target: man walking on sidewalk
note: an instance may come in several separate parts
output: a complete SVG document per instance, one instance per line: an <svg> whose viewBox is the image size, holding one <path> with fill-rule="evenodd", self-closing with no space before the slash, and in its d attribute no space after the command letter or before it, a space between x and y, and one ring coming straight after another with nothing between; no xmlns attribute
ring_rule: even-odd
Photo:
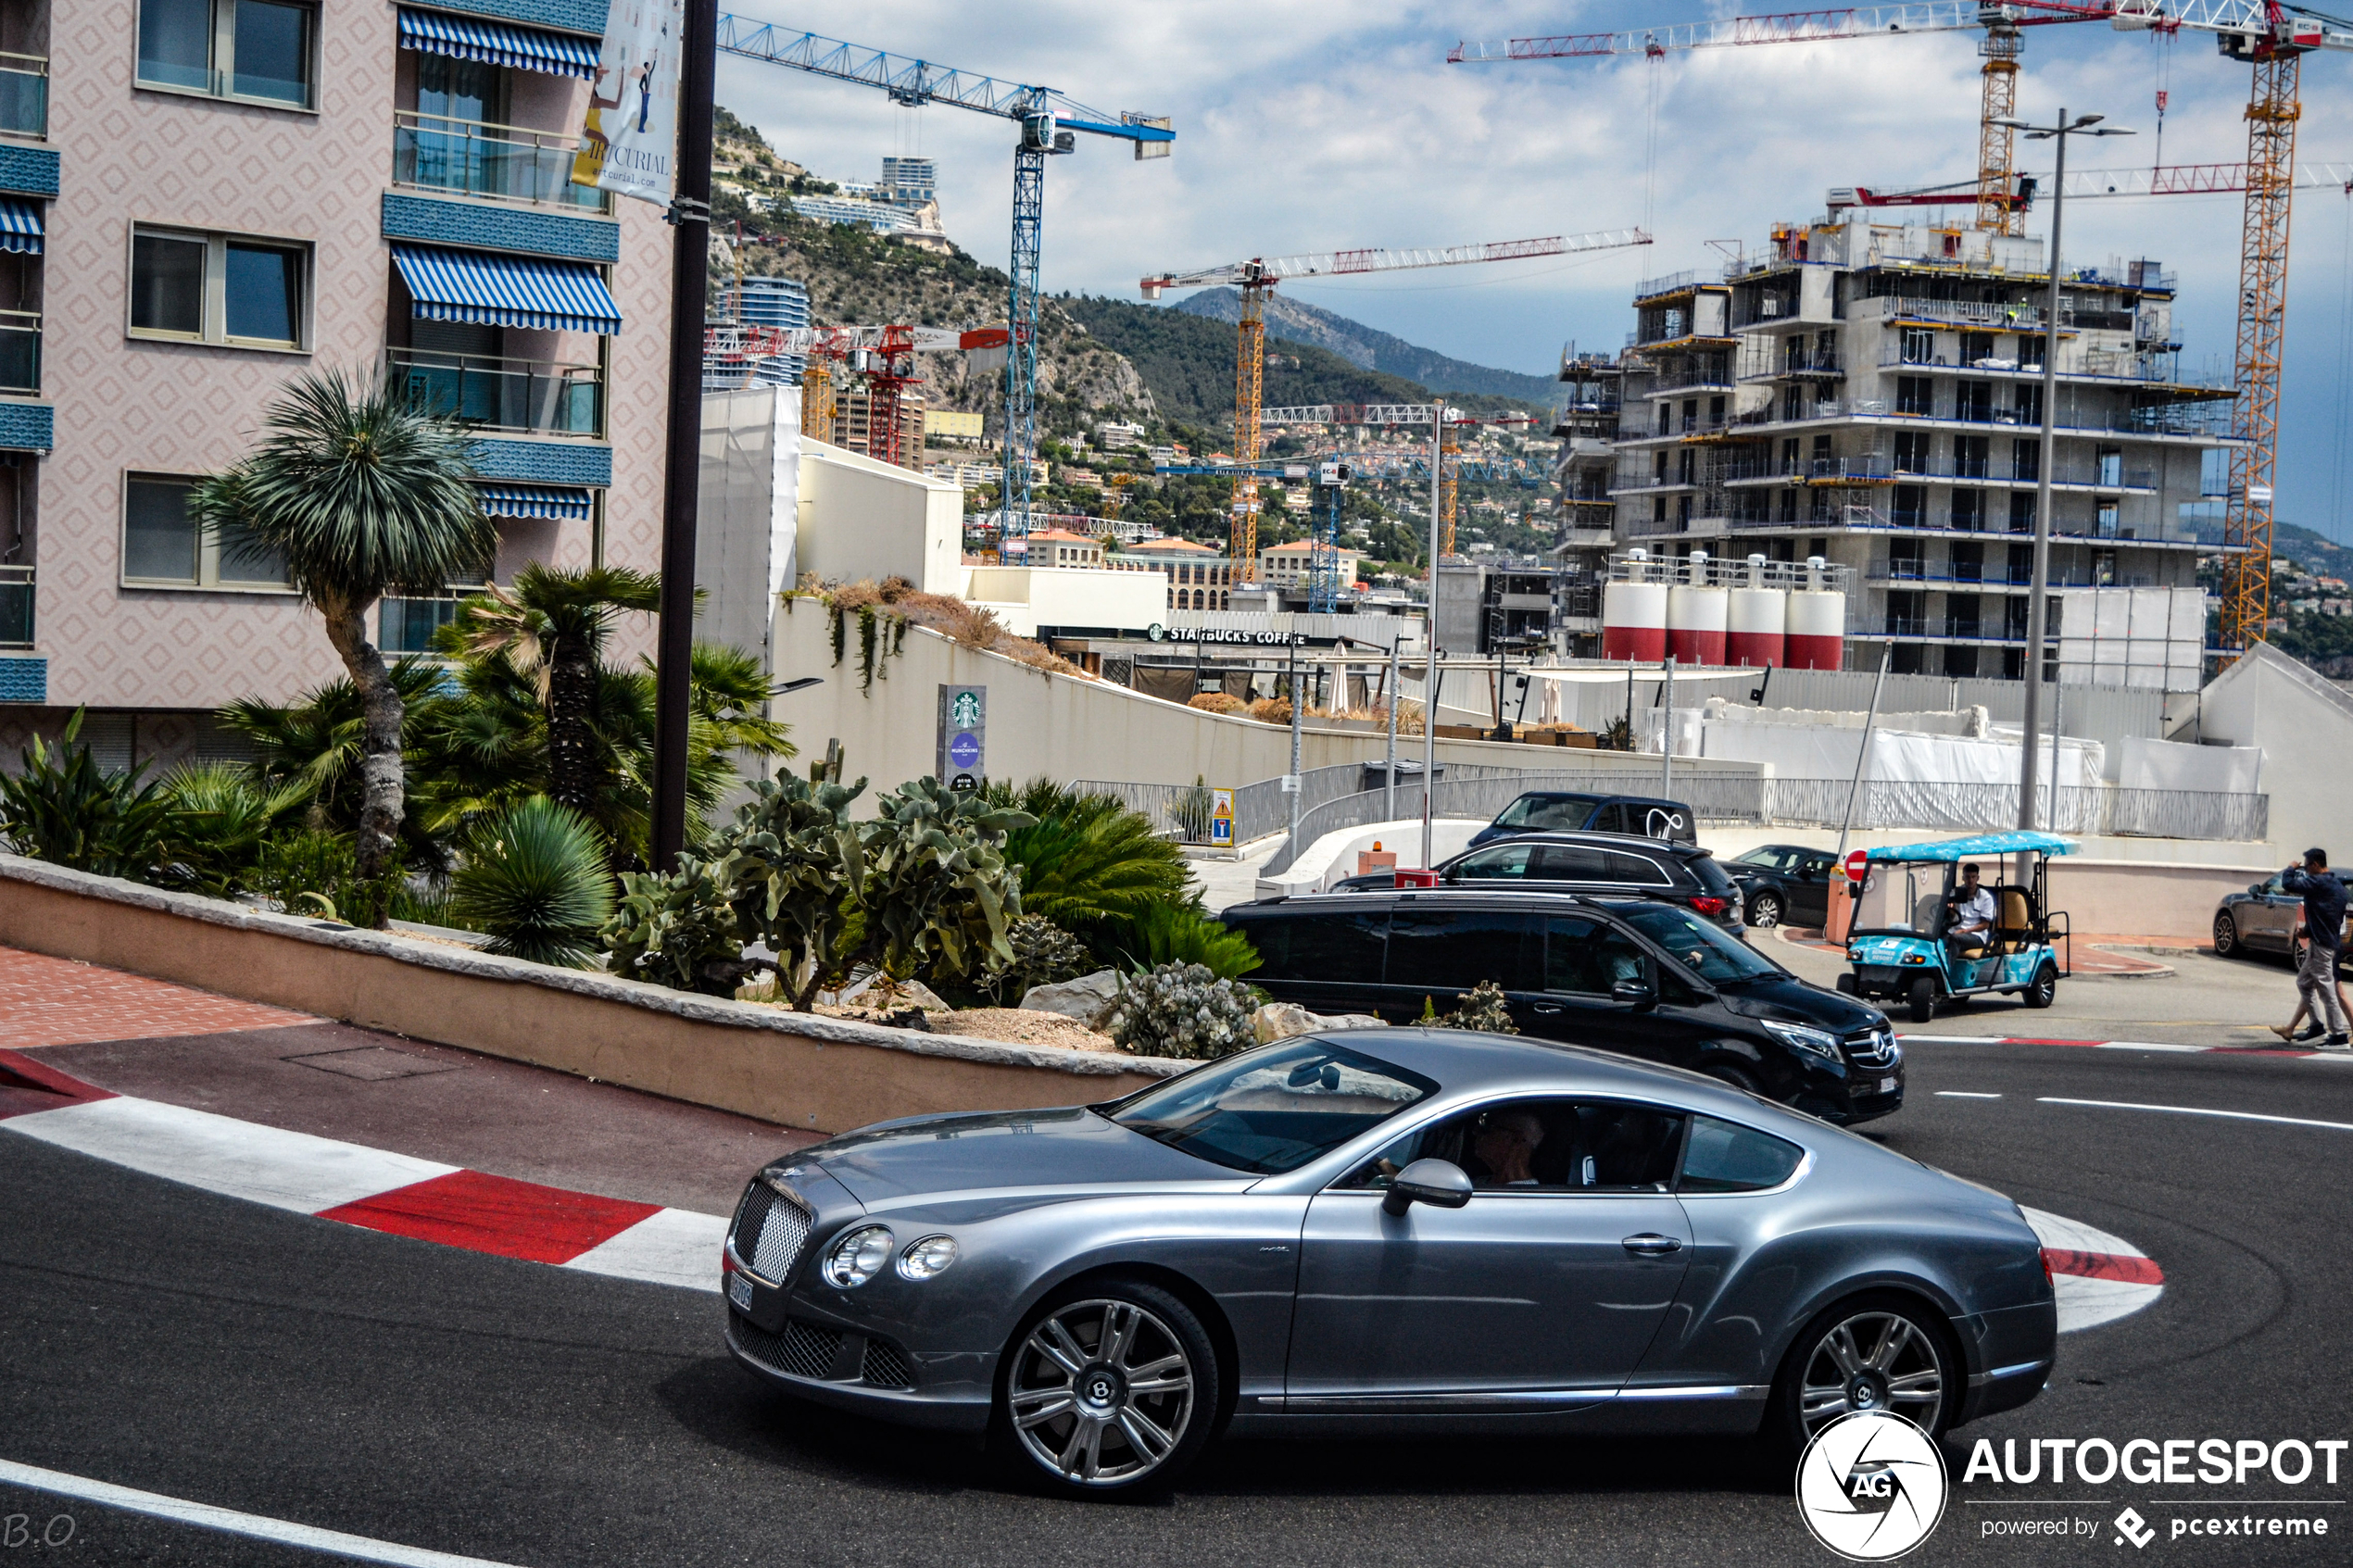
<svg viewBox="0 0 2353 1568"><path fill-rule="evenodd" d="M2307 850L2301 867L2290 867L2282 874L2283 890L2304 897L2308 947L2298 970L2299 1016L2309 1009L2317 1022L2324 1017L2328 1032L2323 1045L2342 1048L2352 1043L2346 1013L2337 995L2336 975L2348 897L2343 882L2329 871L2326 850L2318 847ZM2273 1030L2285 1037L2293 1036L2293 1025Z"/></svg>

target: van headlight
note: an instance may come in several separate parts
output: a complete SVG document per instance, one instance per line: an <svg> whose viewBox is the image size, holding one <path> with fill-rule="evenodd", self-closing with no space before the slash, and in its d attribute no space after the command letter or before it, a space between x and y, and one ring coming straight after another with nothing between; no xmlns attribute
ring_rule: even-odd
<svg viewBox="0 0 2353 1568"><path fill-rule="evenodd" d="M1760 1020L1761 1025L1778 1040L1797 1049L1835 1061L1843 1060L1838 1038L1827 1031L1804 1025L1777 1021Z"/></svg>
<svg viewBox="0 0 2353 1568"><path fill-rule="evenodd" d="M836 1241L826 1255L821 1273L828 1283L839 1288L855 1288L875 1277L889 1262L894 1237L886 1226L869 1225L850 1231Z"/></svg>

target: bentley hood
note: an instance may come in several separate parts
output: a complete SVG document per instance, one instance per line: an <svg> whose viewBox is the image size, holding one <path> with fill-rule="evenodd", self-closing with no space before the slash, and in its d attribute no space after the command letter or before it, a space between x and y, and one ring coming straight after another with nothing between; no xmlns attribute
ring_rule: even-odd
<svg viewBox="0 0 2353 1568"><path fill-rule="evenodd" d="M1080 1107L1029 1111L939 1115L887 1123L812 1147L794 1156L798 1161L813 1161L869 1207L927 1195L972 1195L1012 1188L1114 1189L1153 1185L1232 1182L1235 1173L1175 1150Z"/></svg>

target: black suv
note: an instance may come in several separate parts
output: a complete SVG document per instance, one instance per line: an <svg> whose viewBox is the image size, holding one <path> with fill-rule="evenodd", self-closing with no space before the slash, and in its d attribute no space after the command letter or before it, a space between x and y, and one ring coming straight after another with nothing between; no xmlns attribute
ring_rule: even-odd
<svg viewBox="0 0 2353 1568"><path fill-rule="evenodd" d="M1473 847L1522 834L1540 832L1572 832L1621 834L1688 844L1695 842L1695 816L1689 804L1658 798L1554 791L1533 791L1520 795L1470 841Z"/></svg>
<svg viewBox="0 0 2353 1568"><path fill-rule="evenodd" d="M1743 895L1749 922L1761 928L1785 923L1818 927L1824 924L1837 857L1829 851L1804 846L1768 845L1737 856L1723 868Z"/></svg>
<svg viewBox="0 0 2353 1568"><path fill-rule="evenodd" d="M1743 900L1741 887L1706 848L1667 841L1611 834L1526 834L1470 849L1438 865L1441 884L1642 897L1680 904L1735 932L1743 926ZM1349 876L1334 885L1334 891L1391 890L1397 885L1392 871Z"/></svg>
<svg viewBox="0 0 2353 1568"><path fill-rule="evenodd" d="M1441 889L1284 897L1230 907L1219 918L1253 942L1263 963L1248 979L1275 997L1322 1013L1375 1013L1396 1024L1450 1010L1482 980L1502 985L1515 1026L1530 1037L1591 1047L1703 1073L1831 1121L1849 1124L1899 1110L1905 1086L1901 1052L1884 1014L1865 1003L1805 983L1719 927L1669 903L1543 893Z"/></svg>

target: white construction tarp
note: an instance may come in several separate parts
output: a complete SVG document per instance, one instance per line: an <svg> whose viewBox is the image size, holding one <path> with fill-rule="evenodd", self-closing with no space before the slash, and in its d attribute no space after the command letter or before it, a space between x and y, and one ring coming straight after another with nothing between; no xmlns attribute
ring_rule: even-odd
<svg viewBox="0 0 2353 1568"><path fill-rule="evenodd" d="M2121 739L2119 783L2120 788L2176 790L2219 793L2251 794L2259 791L2263 758L2261 747L2183 744L2129 736Z"/></svg>

